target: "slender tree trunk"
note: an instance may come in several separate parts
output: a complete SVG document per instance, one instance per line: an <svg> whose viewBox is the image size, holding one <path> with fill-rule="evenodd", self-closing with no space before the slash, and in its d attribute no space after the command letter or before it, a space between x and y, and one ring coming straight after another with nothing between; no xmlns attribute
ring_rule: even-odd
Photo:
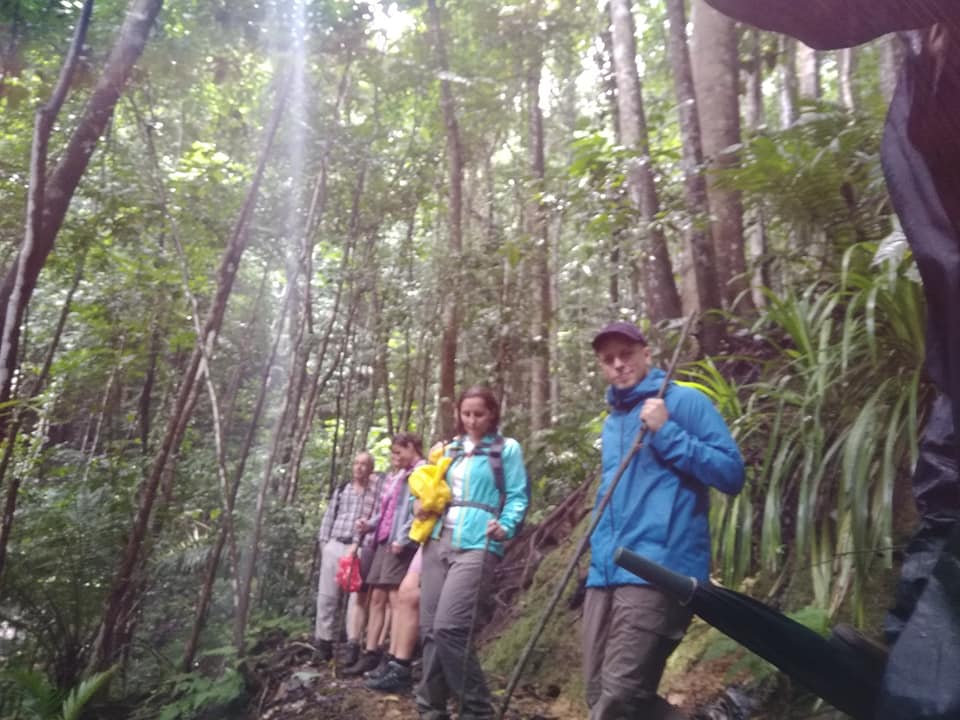
<svg viewBox="0 0 960 720"><path fill-rule="evenodd" d="M888 35L876 41L880 44L880 79L881 89L885 100L889 103L893 97L904 55L904 47L901 38L897 35Z"/></svg>
<svg viewBox="0 0 960 720"><path fill-rule="evenodd" d="M295 372L297 362L296 351L291 356L288 375L289 379L279 417L276 421L256 502L254 520L249 547L246 554L246 562L240 580L234 630L234 644L239 656L243 656L245 652L245 635L249 613L252 585L259 554L260 539L267 502L267 494L283 440L287 437L287 428L293 409L293 397L296 391L295 385L298 379ZM294 349L301 343L306 318L302 316L296 331L298 336L293 343ZM291 287L297 283L298 278L294 275L290 279ZM291 312L291 325L294 324L296 313Z"/></svg>
<svg viewBox="0 0 960 720"><path fill-rule="evenodd" d="M797 42L796 47L797 82L798 97L803 100L814 101L820 99L822 94L820 66L820 53L814 49L801 42Z"/></svg>
<svg viewBox="0 0 960 720"><path fill-rule="evenodd" d="M744 120L746 127L752 130L758 130L765 122L765 114L763 90L763 60L761 52L760 33L757 29L749 29L747 36L747 48L749 55L749 62L744 68Z"/></svg>
<svg viewBox="0 0 960 720"><path fill-rule="evenodd" d="M723 186L722 171L739 166L739 156L736 150L741 142L739 96L739 39L734 22L711 8L702 0L693 0L693 70L705 159L710 170L707 177L712 237L717 261L717 278L725 306L743 314L752 309L744 250L743 206L740 192Z"/></svg>
<svg viewBox="0 0 960 720"><path fill-rule="evenodd" d="M633 205L639 210L643 225L640 252L645 303L649 319L654 322L681 316L681 305L665 237L659 223L660 204L655 183L641 85L636 66L636 54L635 23L630 0L611 0L610 7L614 59L617 81L617 100L620 136L623 146L634 149L635 155L629 162L627 170L628 191Z"/></svg>
<svg viewBox="0 0 960 720"><path fill-rule="evenodd" d="M236 499L264 405L271 372L274 366L277 352L289 308L290 296L289 291L281 304L281 310L269 356L264 363L257 397L255 401L252 415L231 481L221 478L221 514L216 539L207 560L204 577L196 602L193 628L186 644L181 664L184 672L191 670L207 614L224 547L229 541L229 557L233 581L234 609L239 605L239 580L240 576L239 555L233 527L233 517ZM221 462L218 467L224 467Z"/></svg>
<svg viewBox="0 0 960 720"><path fill-rule="evenodd" d="M293 488L298 487L300 468L316 411L316 399L324 393L333 374L341 364L346 348L341 345L325 373L322 371L326 360L328 348L339 313L340 304L346 275L342 272L339 279L333 306L323 340L317 353L316 368L304 411L304 420L301 422L290 467L287 472L292 478ZM344 255L344 266L348 265L350 254L350 245ZM349 323L346 331L349 333Z"/></svg>
<svg viewBox="0 0 960 720"><path fill-rule="evenodd" d="M527 86L530 162L534 191L537 196L530 204L530 235L533 245L531 268L533 309L531 330L534 344L531 357L530 429L533 434L550 427L550 338L553 312L552 307L550 261L550 241L545 209L539 197L545 192L545 159L543 113L540 104L540 87L542 60L539 49L528 71Z"/></svg>
<svg viewBox="0 0 960 720"><path fill-rule="evenodd" d="M226 437L232 436L237 400L240 394L240 389L251 369L251 363L244 362L236 365L231 372L225 390L221 393L225 400L225 407L223 412L224 424L224 433ZM267 285L272 269L272 264L268 261L264 266L257 292L254 298L244 326L251 328L263 310L262 306L266 291Z"/></svg>
<svg viewBox="0 0 960 720"><path fill-rule="evenodd" d="M153 390L156 380L157 368L161 345L161 332L158 317L154 316L151 321L150 338L149 337L147 368L143 385L138 400L138 416L137 421L139 438L141 445L141 453L146 456L149 452L149 442L151 429L152 413Z"/></svg>
<svg viewBox="0 0 960 720"><path fill-rule="evenodd" d="M797 108L798 94L798 81L796 69L796 45L797 41L786 36L779 36L779 67L780 83L779 90L780 120L781 128L789 128L796 122L799 113Z"/></svg>
<svg viewBox="0 0 960 720"><path fill-rule="evenodd" d="M176 454L175 440L181 436L188 420L187 411L195 394L195 383L203 355L201 345L212 351L223 320L231 291L247 241L249 221L253 214L260 184L286 102L289 83L284 82L280 88L275 106L266 129L264 145L247 196L224 253L217 275L217 286L201 336L196 339L196 344L181 381L179 391L160 446L153 460L149 474L144 480L138 492L139 504L124 552L109 591L91 658L91 670L100 671L109 666L122 650L118 645L118 633L127 626L129 613L134 601L131 592L136 586L134 573L143 560L144 544L159 486L170 457Z"/></svg>
<svg viewBox="0 0 960 720"><path fill-rule="evenodd" d="M442 295L443 311L443 326L440 359L440 381L438 405L438 426L443 437L451 437L453 433L453 421L456 385L456 362L459 325L462 312L461 286L462 219L463 154L455 104L451 83L447 78L449 71L445 37L436 0L428 0L429 21L433 35L435 58L440 75L441 103L446 133L446 148L449 178L448 213L448 236L449 256L446 260L449 280L445 285L448 290Z"/></svg>
<svg viewBox="0 0 960 720"><path fill-rule="evenodd" d="M755 133L765 124L763 88L763 59L761 54L760 33L757 29L751 29L748 36L749 61L744 84L745 91L744 118L747 129ZM765 306L766 300L761 288L769 286L765 277L766 259L766 246L765 221L762 207L758 203L748 211L746 221L747 225L746 232L747 256L752 269L750 282L753 304L759 308Z"/></svg>
<svg viewBox="0 0 960 720"><path fill-rule="evenodd" d="M841 104L849 111L856 112L859 106L859 102L856 84L857 52L856 48L846 48L838 51L838 81Z"/></svg>
<svg viewBox="0 0 960 720"><path fill-rule="evenodd" d="M94 424L94 433L84 463L84 467L81 479L81 484L86 484L90 468L97 453L104 426L106 424L111 401L114 396L116 383L125 363L124 359L126 342L126 336L121 336L120 345L116 353L118 360L111 370L106 382L96 420Z"/></svg>
<svg viewBox="0 0 960 720"><path fill-rule="evenodd" d="M46 168L47 150L54 123L67 94L77 65L93 3L87 0L81 12L71 48L50 102L38 111L31 157L31 175L25 236L16 261L7 273L0 289L0 405L9 399L18 351L21 323L42 269L58 235L75 191L131 73L143 50L151 27L162 5L162 0L133 0L128 8L123 24L102 73L57 165L48 176ZM5 433L10 414L0 413L0 435Z"/></svg>
<svg viewBox="0 0 960 720"><path fill-rule="evenodd" d="M37 397L42 391L49 376L53 360L59 345L72 305L72 301L82 279L85 255L85 251L79 262L70 288L64 301L52 339L40 371L32 385L28 394L29 398ZM8 544L12 531L21 479L19 475L15 473L11 475L7 489L0 529L0 588L2 583ZM8 429L3 455L0 459L0 487L2 487L12 458L16 448L16 440L24 418L24 410L18 408Z"/></svg>
<svg viewBox="0 0 960 720"><path fill-rule="evenodd" d="M414 362L416 358L415 351L423 352L423 348L420 344L415 347L411 345L413 318L405 312L403 324L404 349L402 353L403 363L401 374L401 390L398 413L398 427L402 429L409 429L411 424L415 394ZM414 240L418 207L410 208L403 248L404 274L410 283L414 280L414 266L416 262L414 254ZM417 428L421 433L423 428Z"/></svg>
<svg viewBox="0 0 960 720"><path fill-rule="evenodd" d="M667 14L670 26L668 47L680 117L680 125L683 142L683 156L682 160L686 203L693 217L688 237L697 284L700 310L704 313L700 337L701 347L706 354L714 354L719 350L724 334L722 319L708 312L723 307L717 280L716 258L708 230L709 207L706 181L702 171L703 155L697 106L687 39L684 0L667 0Z"/></svg>
<svg viewBox="0 0 960 720"><path fill-rule="evenodd" d="M337 481L337 477L339 469L338 462L338 447L341 433L342 407L342 401L344 390L343 365L339 367L337 387L335 398L335 405L334 424L331 442L330 461L330 470L329 481L327 491L327 500L329 501L333 496L338 485Z"/></svg>

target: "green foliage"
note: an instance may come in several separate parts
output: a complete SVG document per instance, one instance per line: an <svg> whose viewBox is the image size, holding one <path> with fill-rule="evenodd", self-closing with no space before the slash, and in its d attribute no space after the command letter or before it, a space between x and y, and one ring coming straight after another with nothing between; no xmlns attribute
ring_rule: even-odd
<svg viewBox="0 0 960 720"><path fill-rule="evenodd" d="M781 297L768 293L769 304L750 331L767 341L770 355L760 369L760 379L735 388L709 361L695 365L686 375L718 403L750 464L745 494L732 499L718 495L712 513L715 531L714 552L726 583L737 584L758 560L763 569L778 573L789 555L793 568L810 571L816 602L834 614L852 586L855 611L863 612L862 588L877 555L890 568L893 541L892 504L894 485L910 471L916 459L918 416L926 392L920 383L923 354L923 301L909 254L890 252L895 235L886 244L863 243L851 247L844 258L843 271L833 285L818 285ZM754 518L758 520L759 542L755 547Z"/></svg>
<svg viewBox="0 0 960 720"><path fill-rule="evenodd" d="M87 704L107 683L116 670L117 665L107 671L98 673L83 681L69 693L63 703L61 716L63 720L79 720L82 711Z"/></svg>
<svg viewBox="0 0 960 720"><path fill-rule="evenodd" d="M0 718L20 718L32 720L79 720L84 709L102 688L103 689L117 670L117 665L105 671L95 674L83 680L75 687L65 693L57 689L44 674L34 670L16 669L5 671L0 678L0 690L4 690L0 705Z"/></svg>
<svg viewBox="0 0 960 720"><path fill-rule="evenodd" d="M807 105L800 119L794 126L783 130L760 132L746 139L740 150L740 165L718 172L719 183L744 192L744 204L764 219L767 245L766 256L757 260L774 280L773 289L778 293L786 287L824 280L839 271L840 254L853 243L881 238L887 231L889 223L886 192L879 160L880 116L857 116L829 103Z"/></svg>
<svg viewBox="0 0 960 720"><path fill-rule="evenodd" d="M587 408L578 415L570 412L564 423L544 432L526 448L525 463L531 483L531 508L527 522L536 523L543 519L574 489L590 478L599 465L599 446L598 441L603 417L595 414L596 407Z"/></svg>
<svg viewBox="0 0 960 720"><path fill-rule="evenodd" d="M245 684L240 673L235 668L228 668L221 674L212 678L197 672L180 674L170 677L136 713L137 720L172 720L197 718L208 712L214 711L231 714L238 713L247 697Z"/></svg>

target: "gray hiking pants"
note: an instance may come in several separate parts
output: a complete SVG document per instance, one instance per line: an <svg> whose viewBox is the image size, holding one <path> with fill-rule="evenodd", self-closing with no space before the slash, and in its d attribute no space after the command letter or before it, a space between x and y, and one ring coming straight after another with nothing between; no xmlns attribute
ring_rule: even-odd
<svg viewBox="0 0 960 720"><path fill-rule="evenodd" d="M336 574L340 558L348 553L349 544L332 538L324 544L322 550L317 593L314 640L333 641L340 639L337 635L341 628L336 627L337 622L344 623L346 618L338 618L338 607L343 592L336 582ZM356 613L357 593L350 593L348 614ZM351 637L350 640L358 640L359 636ZM348 635L356 635L348 631Z"/></svg>
<svg viewBox="0 0 960 720"><path fill-rule="evenodd" d="M583 665L590 720L671 720L683 717L656 693L667 659L679 643L691 619L691 612L652 586L627 586L588 588L585 600L582 631Z"/></svg>
<svg viewBox="0 0 960 720"><path fill-rule="evenodd" d="M482 670L473 649L466 646L480 593L480 614L499 556L482 550L458 550L451 547L449 530L445 529L440 538L428 541L423 548L421 579L420 626L423 649L422 679L416 693L418 709L423 720L442 720L449 717L447 706L448 698L458 703L463 696L461 719L466 720L486 720L494 717L494 710Z"/></svg>

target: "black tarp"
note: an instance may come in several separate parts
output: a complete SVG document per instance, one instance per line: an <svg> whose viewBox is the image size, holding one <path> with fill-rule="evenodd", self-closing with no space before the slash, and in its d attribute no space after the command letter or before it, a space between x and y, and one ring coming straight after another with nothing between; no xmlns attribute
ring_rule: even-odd
<svg viewBox="0 0 960 720"><path fill-rule="evenodd" d="M912 480L921 524L908 550L896 596L884 630L892 644L876 716L882 720L905 718L928 720L960 719L960 522L960 477L958 473L960 412L960 0L706 0L715 8L737 19L768 30L789 34L816 48L829 49L855 45L891 32L902 32L907 54L888 117L882 147L883 166L893 204L910 245L923 281L928 313L926 364L928 374L940 393L923 432L921 457Z"/></svg>
<svg viewBox="0 0 960 720"><path fill-rule="evenodd" d="M652 583L679 601L704 620L764 659L770 662L809 690L857 720L870 720L878 695L879 677L874 668L865 664L855 650L835 645L812 630L770 607L746 595L713 584L682 576L621 546L613 558L618 565Z"/></svg>

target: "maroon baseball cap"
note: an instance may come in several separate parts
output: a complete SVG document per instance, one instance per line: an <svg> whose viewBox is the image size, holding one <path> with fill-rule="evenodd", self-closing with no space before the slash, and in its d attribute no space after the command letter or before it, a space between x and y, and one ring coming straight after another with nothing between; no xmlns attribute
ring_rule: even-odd
<svg viewBox="0 0 960 720"><path fill-rule="evenodd" d="M644 336L640 330L635 324L624 321L615 321L604 326L595 336L592 341L592 345L595 351L603 339L616 335L641 344L646 346L647 342Z"/></svg>

